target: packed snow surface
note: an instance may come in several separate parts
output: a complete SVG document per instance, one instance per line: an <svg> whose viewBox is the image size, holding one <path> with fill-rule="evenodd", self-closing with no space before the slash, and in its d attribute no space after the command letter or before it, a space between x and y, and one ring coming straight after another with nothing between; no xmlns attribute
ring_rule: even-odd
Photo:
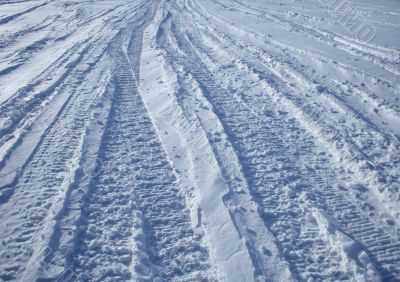
<svg viewBox="0 0 400 282"><path fill-rule="evenodd" d="M0 281L341 281L400 281L400 2L395 0L23 0L0 0Z"/></svg>

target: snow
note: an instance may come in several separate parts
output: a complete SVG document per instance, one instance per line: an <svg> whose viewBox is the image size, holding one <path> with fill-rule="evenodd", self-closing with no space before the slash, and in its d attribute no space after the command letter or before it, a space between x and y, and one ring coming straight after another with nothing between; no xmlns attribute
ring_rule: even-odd
<svg viewBox="0 0 400 282"><path fill-rule="evenodd" d="M249 0L138 0L124 1L0 0L0 281L400 281L400 3L395 0Z"/></svg>

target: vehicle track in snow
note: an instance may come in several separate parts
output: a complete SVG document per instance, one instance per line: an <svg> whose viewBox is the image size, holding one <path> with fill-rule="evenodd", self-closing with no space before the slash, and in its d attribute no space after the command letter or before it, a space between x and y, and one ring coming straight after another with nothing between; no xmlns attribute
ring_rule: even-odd
<svg viewBox="0 0 400 282"><path fill-rule="evenodd" d="M380 222L380 217L373 219L373 222L367 227L365 227L367 233L369 233L372 237L366 236L356 229L360 227L366 222L360 218L370 217L372 215L368 213L368 209L374 210L375 208L379 208L378 206L367 208L368 204L362 200L361 201L357 200L355 203L364 210L364 215L359 214L353 218L353 222L351 223L339 220L337 221L343 223L343 230L346 230L346 234L350 235L361 242L365 241L366 248L370 250L371 256L375 259L382 262L385 267L378 267L382 273L384 279L395 279L398 272L396 265L398 262L398 235L391 231L389 231L385 222ZM339 204L338 211L335 211L337 205L332 193L333 192L328 190L332 187L327 188L327 183L323 184L320 179L318 182L322 187L323 188L327 202L327 209L332 208L332 214L343 212L343 207L345 206L342 202ZM250 66L246 68L250 74L257 74L258 67L254 67ZM346 207L348 213L351 210L355 211L358 209L355 206L351 205ZM321 172L329 172L328 166L323 167L321 163ZM387 251L374 252L378 245ZM375 222L384 228L385 231L377 229L374 225ZM394 252L394 256L391 255L392 248L397 249ZM255 103L253 105L263 105L266 103ZM210 61L217 61L216 57L211 59ZM262 113L263 108L256 112ZM218 43L217 42L212 45L217 47ZM226 77L221 80L226 82ZM221 53L221 49L216 51ZM381 238L377 240L371 238ZM391 256L388 260L386 256ZM393 271L395 275L389 273ZM218 73L222 71L220 70L215 72ZM345 227L346 223L350 226ZM259 77L263 77L262 75L258 75ZM248 56L249 52L245 54ZM324 175L323 173L317 175Z"/></svg>
<svg viewBox="0 0 400 282"><path fill-rule="evenodd" d="M196 79L206 96L210 101L219 117L229 133L231 140L237 151L252 191L255 196L266 201L270 198L270 204L274 205L268 209L264 205L264 211L267 215L266 209L272 214L277 213L282 209L280 213L282 218L278 221L286 222L287 226L282 224L280 232L274 234L280 236L288 235L286 231L288 228L294 232L300 229L300 221L291 218L284 210L289 208L285 205L289 204L294 216L298 217L301 215L295 211L299 209L294 200L290 201L283 191L275 190L277 194L273 193L272 184L270 190L263 191L260 186L267 182L263 179L261 173L255 176L253 175L262 168L267 169L269 161L261 156L257 157L256 150L262 150L264 155L272 153L275 148L276 159L281 152L280 144L284 141L276 138L279 135L264 132L257 118L246 108L233 97L229 98L229 94L226 90L221 88L213 81L212 76L204 65L199 65L200 61L193 52L185 38L182 35L174 40L182 48L181 51L189 55L188 57L180 56L175 55L182 53L178 50L171 49L170 42L166 41L165 37L168 33L172 33L170 26L174 25L176 21L167 20L163 28L160 38L160 45L167 50L167 53L170 58L169 62L177 69L182 67ZM323 249L323 242L315 240L310 236L307 241L313 241L314 245L318 245ZM269 136L268 140L257 140L258 135L257 132L261 135ZM287 185L289 184L285 177L279 185ZM283 157L280 158L287 163L295 163L297 162L287 160ZM298 273L304 273L306 269L298 269ZM296 172L293 172L293 183L296 179ZM283 172L289 172L281 169L282 174L277 177L283 176ZM300 234L298 233L291 238L295 239ZM286 206L279 208L280 203ZM276 166L278 162L271 162ZM174 36L179 36L175 31ZM290 242L286 244L290 247ZM249 171L252 172L249 177ZM272 226L267 224L269 228ZM317 234L309 234L314 236ZM237 147L239 142L240 147Z"/></svg>
<svg viewBox="0 0 400 282"><path fill-rule="evenodd" d="M400 163L399 54L398 47L363 42L332 27L333 17L304 1L281 0L280 4L262 1L223 0L81 1L0 1L0 84L0 281L212 281L226 280L249 281L398 281L400 276L400 184L398 167ZM371 15L378 5L360 4L360 12L372 24L393 28L397 26L393 19L372 21Z"/></svg>
<svg viewBox="0 0 400 282"><path fill-rule="evenodd" d="M100 33L98 37L87 41L70 70L57 81L56 85L50 87L45 93L52 97L45 102L46 110L42 112L38 104L41 100L34 101L34 105L28 110L22 110L22 119L30 121L25 132L20 136L22 141L17 143L9 158L1 160L6 163L2 172L11 168L16 168L15 177L8 172L1 175L1 186L6 185L1 191L1 225L2 245L0 257L1 261L1 279L8 281L13 279L32 281L38 278L53 278L63 271L57 268L58 273L41 273L41 264L55 247L51 241L52 232L57 225L54 221L58 216L69 193L77 171L86 129L94 119L92 111L96 107L98 98L104 90L104 84L109 78L109 70L105 68L107 61L104 56L108 48L108 43L111 34L117 31ZM56 64L55 68L49 71L50 75L55 75L64 67ZM8 161L14 161L8 167ZM15 108L21 110L17 103ZM14 177L8 180L8 176Z"/></svg>
<svg viewBox="0 0 400 282"><path fill-rule="evenodd" d="M5 24L22 16L28 13L32 12L37 9L48 4L50 2L48 1L44 1L44 2L34 6L24 11L14 14L0 18L0 25Z"/></svg>
<svg viewBox="0 0 400 282"><path fill-rule="evenodd" d="M158 279L180 281L212 279L207 249L202 246L200 234L194 234L191 225L188 210L185 206L184 191L179 191L179 182L157 136L137 88L137 72L140 56L140 43L145 23L152 19L151 12L144 14L143 23L137 21L132 24L133 30L128 28L120 34L112 49L112 56L116 61L114 76L115 89L111 113L106 127L99 157L103 171L91 183L87 204L83 205L82 222L86 227L72 260L70 266L79 278L84 280L89 279L102 280L106 277L119 280L133 279L146 280ZM137 43L127 48L124 41L129 40Z"/></svg>
<svg viewBox="0 0 400 282"><path fill-rule="evenodd" d="M77 166L77 160L87 121L90 117L90 108L95 98L96 88L91 87L87 88L75 84L76 90L67 101L62 112L57 115L57 119L51 123L42 137L28 162L22 169L16 183L10 185L13 193L9 193L10 199L0 205L2 221L2 240L3 246L1 252L2 280L21 279L27 275L27 280L34 273L24 273L29 267L29 261L36 258L40 259L40 254L47 246L48 233L52 228L52 217L58 210L73 178L73 173ZM90 68L75 71L84 74L88 72L86 79L101 79L104 74L98 73L92 74ZM10 266L9 262L10 258L14 259L14 264ZM87 95L76 95L76 93L84 93ZM33 267L27 270L33 272ZM32 264L39 263L33 260ZM98 56L98 50L94 50ZM75 85L71 82L71 86Z"/></svg>
<svg viewBox="0 0 400 282"><path fill-rule="evenodd" d="M267 9L261 10L239 1L233 1L234 3L225 8L230 8L254 17L263 18L276 24L282 26L288 31L293 32L300 33L305 36L328 45L344 51L350 54L358 56L365 60L370 61L383 69L398 75L399 71L397 66L397 61L400 51L393 49L374 46L356 39L354 39L324 30L318 30L304 24L299 24L289 19L287 15L278 15L273 13L276 11L270 11ZM222 5L222 2L216 2Z"/></svg>
<svg viewBox="0 0 400 282"><path fill-rule="evenodd" d="M132 3L124 10L118 5L109 5L103 3L104 7L99 3L100 9L94 17L98 19L98 14L104 17L90 22L84 19L86 23L84 32L88 33L86 38L82 38L83 31L72 30L77 34L71 38L64 41L59 45L65 48L56 48L56 52L52 52L50 47L43 53L40 48L33 52L32 59L21 64L29 70L34 65L41 61L42 56L49 56L44 65L49 67L41 72L35 69L27 75L20 75L27 70L17 69L4 76L5 81L28 77L29 84L19 88L12 86L19 90L0 106L1 110L0 165L1 170L0 197L2 203L11 195L20 174L37 144L49 125L57 118L59 113L64 107L78 84L85 82L86 72L80 69L91 69L98 61L103 55L110 39L114 33L113 28L117 30L122 21L126 16L123 12L130 13L141 6L143 2ZM49 27L51 37L57 36L60 26L55 29ZM88 59L87 52L98 52ZM93 51L94 46L102 46ZM83 19L78 16L75 22ZM53 47L58 46L55 40ZM103 27L97 24L103 22ZM9 94L3 93L6 97Z"/></svg>
<svg viewBox="0 0 400 282"><path fill-rule="evenodd" d="M398 218L399 211L396 202L398 195L397 165L399 158L396 150L400 145L395 129L384 129L377 123L371 122L374 118L362 109L357 109L358 104L351 105L345 97L351 95L342 92L344 86L338 87L336 83L319 82L319 78L314 78L305 68L301 68L295 59L279 48L270 50L259 48L245 47L245 42L235 40L215 29L202 28L215 40L215 46L223 46L216 52L231 52L234 56L228 55L227 60L232 60L232 64L251 73L253 79L260 81L268 81L276 92L282 93L276 98L285 100L281 103L295 116L302 122L302 126L319 140L326 144L332 143L336 145L326 149L335 157L334 162L339 161L339 168L342 172L343 179L351 185L360 185L370 186L375 196L382 192L384 196L382 200L368 199L375 202L374 207L387 214L390 220ZM315 84L324 86L326 93L318 93L315 89ZM398 119L399 115L393 110L393 119ZM349 169L351 173L344 173L343 168ZM386 205L381 206L378 201ZM335 125L340 122L340 127ZM231 46L237 46L236 50ZM365 99L365 95L359 98ZM204 40L209 41L206 36Z"/></svg>
<svg viewBox="0 0 400 282"><path fill-rule="evenodd" d="M229 94L229 83L224 90L213 81L214 73L223 73L224 69L216 70L211 74L206 72L207 66L202 65L191 45L204 40L197 39L189 43L189 36L179 32L180 23L177 16L174 20L164 26L161 38L165 38L165 33L172 33L180 50L171 49L171 40L160 40L161 47L165 48L171 63L176 69L183 68L195 78L198 82L231 136L231 141L236 147L255 197L263 209L262 215L268 227L272 229L280 242L282 251L300 277L306 279L305 275L322 279L351 278L352 273L341 273L335 270L336 266L333 261L338 261L337 255L329 246L329 238L319 238L322 227L315 223L325 224L312 212L313 208L328 210L327 221L336 226L343 232L355 240L354 245L362 244L362 249L366 251L383 279L394 279L398 274L399 246L398 239L388 233L383 222L379 223L379 218L369 219L368 211L361 211L356 203L347 200L347 194L329 183L330 177L329 160L323 156L315 157L314 141L301 128L294 119L286 118L287 113L283 110L268 109L268 101L255 92L237 103L234 93ZM252 86L234 75L233 81L242 81L230 87L238 92L238 97L253 87ZM262 115L266 112L273 115L260 121L255 117L254 112ZM262 111L255 109L251 114L250 107L242 108L246 105L263 105ZM271 169L270 165L275 166L282 161L281 170ZM304 198L296 201L297 193L303 194ZM366 261L357 261L360 265L367 266ZM200 53L209 54L211 53L200 48ZM195 37L196 31L191 30L189 35ZM230 81L228 75L220 81ZM360 252L358 260L363 260L364 256ZM216 57L208 59L211 63L216 61ZM290 187L280 190L275 187ZM387 259L388 254L395 255ZM321 265L326 272L321 272ZM288 229L293 232L291 237ZM351 258L355 255L348 253ZM285 212L289 208L291 213ZM264 122L270 125L260 124ZM297 153L302 151L304 155ZM311 219L314 215L316 219Z"/></svg>

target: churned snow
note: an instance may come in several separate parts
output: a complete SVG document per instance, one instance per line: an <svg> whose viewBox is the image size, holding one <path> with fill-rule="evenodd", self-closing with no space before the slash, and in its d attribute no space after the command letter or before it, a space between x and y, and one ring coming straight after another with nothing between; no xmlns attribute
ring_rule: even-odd
<svg viewBox="0 0 400 282"><path fill-rule="evenodd" d="M127 0L27 0L0 0L0 281L343 281L400 281L400 3L395 0Z"/></svg>

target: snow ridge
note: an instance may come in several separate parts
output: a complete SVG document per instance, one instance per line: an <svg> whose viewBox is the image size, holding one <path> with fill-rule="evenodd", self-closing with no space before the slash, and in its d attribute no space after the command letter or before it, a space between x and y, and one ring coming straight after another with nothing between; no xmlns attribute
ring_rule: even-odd
<svg viewBox="0 0 400 282"><path fill-rule="evenodd" d="M363 23L373 26L376 33L367 43L351 33L338 18L338 9L323 5L317 0L298 1L230 0L142 0L60 1L34 0L22 1L0 0L0 281L400 281L400 128L399 82L400 48L399 3L392 0L346 2Z"/></svg>

